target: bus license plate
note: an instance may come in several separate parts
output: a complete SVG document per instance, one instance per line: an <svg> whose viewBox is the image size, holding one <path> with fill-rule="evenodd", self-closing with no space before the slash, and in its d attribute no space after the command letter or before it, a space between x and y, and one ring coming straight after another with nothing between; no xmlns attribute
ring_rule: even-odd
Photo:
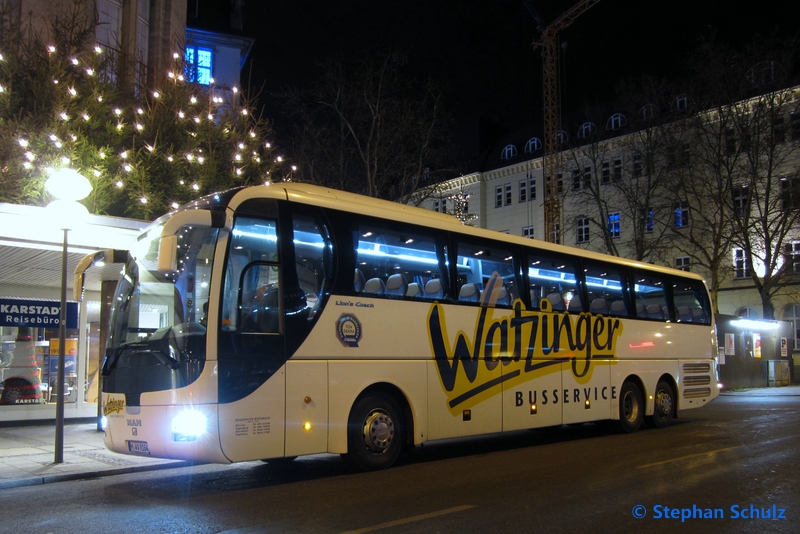
<svg viewBox="0 0 800 534"><path fill-rule="evenodd" d="M128 441L128 447L130 452L140 454L151 454L148 447L148 443L144 441Z"/></svg>

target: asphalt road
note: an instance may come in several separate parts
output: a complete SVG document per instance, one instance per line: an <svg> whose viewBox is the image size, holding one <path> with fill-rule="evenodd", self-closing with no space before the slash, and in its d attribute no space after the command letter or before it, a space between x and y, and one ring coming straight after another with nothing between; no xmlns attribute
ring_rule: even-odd
<svg viewBox="0 0 800 534"><path fill-rule="evenodd" d="M415 456L390 470L370 473L355 473L338 456L324 455L302 458L288 464L252 462L230 466L201 466L10 489L0 494L0 533L129 533L382 532L661 532L799 532L800 523L800 397L725 397L699 410L683 412L670 428L621 435L601 425L585 425L439 443L418 449Z"/></svg>

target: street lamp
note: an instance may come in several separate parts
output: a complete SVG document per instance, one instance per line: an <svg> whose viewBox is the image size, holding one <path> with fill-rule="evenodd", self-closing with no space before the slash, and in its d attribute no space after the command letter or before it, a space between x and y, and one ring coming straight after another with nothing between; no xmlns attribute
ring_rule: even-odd
<svg viewBox="0 0 800 534"><path fill-rule="evenodd" d="M86 197L92 192L92 186L88 179L72 169L65 168L54 171L45 183L46 190L57 199L48 205L47 209L63 232L60 314L59 327L59 348L57 374L56 426L54 464L63 463L64 419L65 397L64 392L65 370L66 314L68 231L75 228L88 214L88 209L77 201Z"/></svg>

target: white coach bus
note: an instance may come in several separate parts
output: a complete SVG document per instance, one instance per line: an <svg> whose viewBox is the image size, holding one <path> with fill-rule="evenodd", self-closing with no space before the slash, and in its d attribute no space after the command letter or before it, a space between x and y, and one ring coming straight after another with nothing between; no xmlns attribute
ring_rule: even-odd
<svg viewBox="0 0 800 534"><path fill-rule="evenodd" d="M635 432L646 420L658 428L667 425L681 411L703 406L718 395L715 328L707 288L699 275L465 226L452 216L309 185L282 183L230 190L205 197L159 219L140 235L136 249L115 254L124 265L115 296L102 375L102 400L107 448L121 453L222 463L323 453L341 453L363 470L392 466L403 449L432 440L602 420L616 420L624 431ZM79 268L75 288L81 289L83 275Z"/></svg>

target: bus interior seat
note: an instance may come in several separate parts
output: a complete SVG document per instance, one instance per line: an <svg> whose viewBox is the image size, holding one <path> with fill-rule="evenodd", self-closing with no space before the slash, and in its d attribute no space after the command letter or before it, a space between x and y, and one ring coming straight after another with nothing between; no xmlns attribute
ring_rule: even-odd
<svg viewBox="0 0 800 534"><path fill-rule="evenodd" d="M651 304L646 307L647 318L651 319L655 319L664 320L664 314L661 305L657 304Z"/></svg>
<svg viewBox="0 0 800 534"><path fill-rule="evenodd" d="M612 303L609 309L609 314L616 316L628 316L627 309L623 300L617 300Z"/></svg>
<svg viewBox="0 0 800 534"><path fill-rule="evenodd" d="M406 297L418 298L422 296L423 292L421 285L415 282L413 282L408 284L408 287L406 293Z"/></svg>
<svg viewBox="0 0 800 534"><path fill-rule="evenodd" d="M443 297L443 289L441 279L432 279L427 282L424 289L424 297L427 299L435 299Z"/></svg>
<svg viewBox="0 0 800 534"><path fill-rule="evenodd" d="M692 322L692 312L688 306L678 306L677 309L678 320L681 322Z"/></svg>
<svg viewBox="0 0 800 534"><path fill-rule="evenodd" d="M506 286L503 286L498 289L497 294L497 298L496 305L503 306L511 306L511 295Z"/></svg>
<svg viewBox="0 0 800 534"><path fill-rule="evenodd" d="M703 309L699 308L691 308L692 318L692 322L700 323L701 324L705 324L707 320L706 314Z"/></svg>
<svg viewBox="0 0 800 534"><path fill-rule="evenodd" d="M386 281L384 295L400 296L405 296L407 290L408 284L407 282L402 274L397 273L390 276Z"/></svg>
<svg viewBox="0 0 800 534"><path fill-rule="evenodd" d="M547 299L550 303L551 307L553 311L564 311L565 307L563 298L560 293L554 293L547 294Z"/></svg>
<svg viewBox="0 0 800 534"><path fill-rule="evenodd" d="M369 294L383 295L385 291L385 285L382 279L378 278L370 278L366 283L364 287L364 293Z"/></svg>
<svg viewBox="0 0 800 534"><path fill-rule="evenodd" d="M636 302L636 313L637 317L641 318L645 318L647 317L647 313L645 304L641 302Z"/></svg>
<svg viewBox="0 0 800 534"><path fill-rule="evenodd" d="M579 312L583 311L582 303L579 296L574 296L570 301L567 308L571 312Z"/></svg>
<svg viewBox="0 0 800 534"><path fill-rule="evenodd" d="M364 275L360 270L356 268L355 271L354 286L354 290L356 293L360 293L364 290L365 282L366 284L366 279Z"/></svg>
<svg viewBox="0 0 800 534"><path fill-rule="evenodd" d="M467 283L462 286L459 292L459 302L478 302L480 299L480 289L478 285L473 283Z"/></svg>
<svg viewBox="0 0 800 534"><path fill-rule="evenodd" d="M608 315L609 309L606 299L602 297L597 298L593 299L590 305L590 309L591 313Z"/></svg>

